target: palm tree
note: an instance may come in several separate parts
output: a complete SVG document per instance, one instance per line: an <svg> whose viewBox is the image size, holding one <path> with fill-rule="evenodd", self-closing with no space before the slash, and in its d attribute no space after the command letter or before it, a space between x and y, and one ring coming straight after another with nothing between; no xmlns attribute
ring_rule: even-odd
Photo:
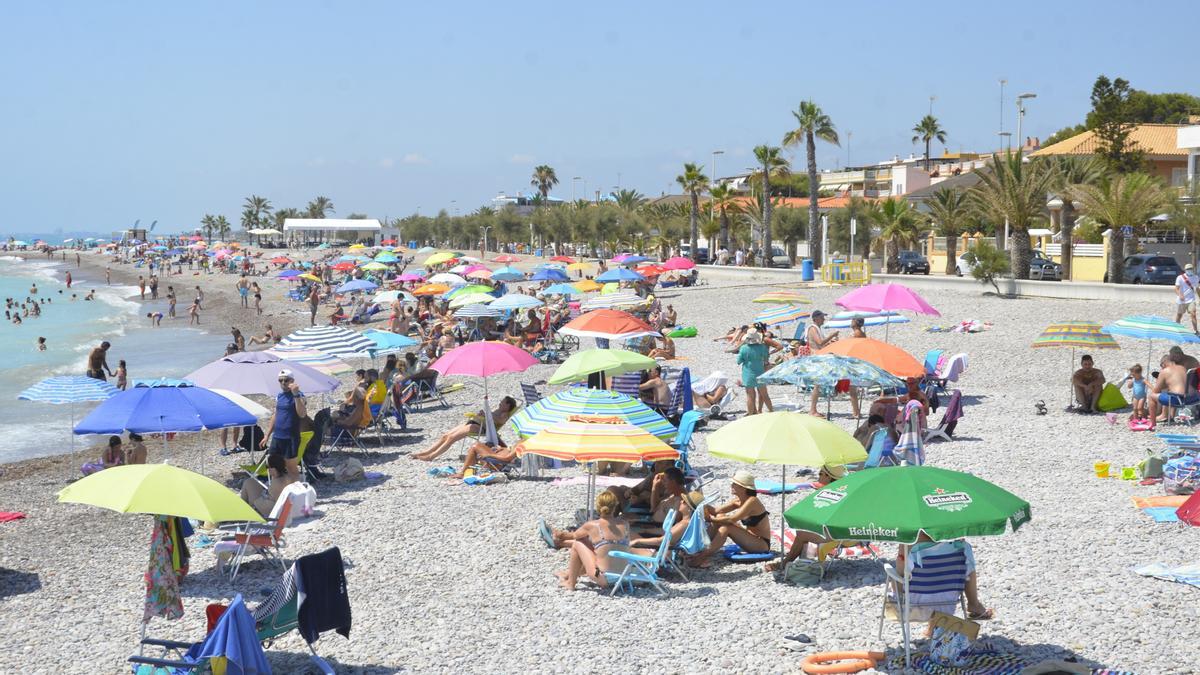
<svg viewBox="0 0 1200 675"><path fill-rule="evenodd" d="M226 239L231 230L231 226L227 219L222 215L215 217L213 225L217 236L222 239Z"/></svg>
<svg viewBox="0 0 1200 675"><path fill-rule="evenodd" d="M913 210L906 199L890 197L879 203L877 215L881 238L886 241L886 268L889 275L898 272L898 257L901 246L913 246L920 236L921 227L917 212Z"/></svg>
<svg viewBox="0 0 1200 675"><path fill-rule="evenodd" d="M1092 219L1109 227L1109 237L1108 282L1121 284L1123 268L1122 242L1123 238L1121 228L1125 226L1139 228L1168 205L1173 196L1160 180L1143 173L1106 175L1093 185L1079 185L1074 190L1075 196L1082 206L1083 211Z"/></svg>
<svg viewBox="0 0 1200 675"><path fill-rule="evenodd" d="M622 189L611 194L619 209L627 213L633 213L647 201L644 195L635 190Z"/></svg>
<svg viewBox="0 0 1200 675"><path fill-rule="evenodd" d="M244 209L241 215L240 223L243 229L247 231L256 228L255 213L250 209Z"/></svg>
<svg viewBox="0 0 1200 675"><path fill-rule="evenodd" d="M1169 212L1170 222L1173 227L1181 228L1187 232L1192 251L1191 260L1193 264L1198 264L1198 238L1200 238L1200 179L1194 179L1185 188L1182 198L1174 200Z"/></svg>
<svg viewBox="0 0 1200 675"><path fill-rule="evenodd" d="M946 241L946 261L945 274L950 275L957 273L957 249L958 237L963 231L971 215L971 207L970 198L966 190L941 186L926 202L931 218L938 226Z"/></svg>
<svg viewBox="0 0 1200 675"><path fill-rule="evenodd" d="M790 171L787 160L782 156L781 148L764 144L754 147L754 154L761 169L753 175L759 178L762 194L770 196L770 178L785 175ZM762 216L761 225L762 247L765 252L765 266L771 266L773 237L770 223L773 200L767 198L762 201Z"/></svg>
<svg viewBox="0 0 1200 675"><path fill-rule="evenodd" d="M266 221L272 210L272 206L268 199L257 195L252 195L244 199L243 208L251 212L252 216L251 220L253 228L257 228Z"/></svg>
<svg viewBox="0 0 1200 675"><path fill-rule="evenodd" d="M840 147L840 141L835 127L830 117L812 100L801 102L799 108L792 112L798 127L784 135L783 146L792 147L804 142L806 150L809 197L809 213L808 236L809 257L819 267L821 259L821 241L818 226L819 213L818 204L818 190L819 184L817 172L815 140L819 139Z"/></svg>
<svg viewBox="0 0 1200 675"><path fill-rule="evenodd" d="M209 214L205 214L201 220L201 225L204 232L206 241L212 241L213 232L216 224L215 217Z"/></svg>
<svg viewBox="0 0 1200 675"><path fill-rule="evenodd" d="M1053 175L1046 164L1038 162L1025 163L1019 153L1007 152L1002 156L993 154L991 163L987 169L976 172L980 180L971 190L973 206L982 217L996 223L999 229L1007 222L1011 232L1011 269L1016 279L1028 279L1031 248L1028 233L1029 227L1044 211Z"/></svg>
<svg viewBox="0 0 1200 675"><path fill-rule="evenodd" d="M309 202L306 208L307 217L317 219L322 219L326 218L328 214L335 212L334 206L332 202L328 197L320 196Z"/></svg>
<svg viewBox="0 0 1200 675"><path fill-rule="evenodd" d="M935 139L941 143L945 143L946 138L946 134L945 130L941 128L937 118L931 115L926 115L916 124L912 130L914 134L912 138L913 144L923 140L925 147L924 155L926 172L930 171L930 147L931 141Z"/></svg>
<svg viewBox="0 0 1200 675"><path fill-rule="evenodd" d="M710 197L713 210L719 217L719 245L724 248L729 249L730 226L729 213L737 213L740 209L737 196L733 189L724 183L710 189Z"/></svg>
<svg viewBox="0 0 1200 675"><path fill-rule="evenodd" d="M683 174L677 176L676 181L690 197L689 227L690 237L690 256L693 261L698 261L698 228L699 194L706 189L710 179L703 173L703 166L693 163L685 163Z"/></svg>
<svg viewBox="0 0 1200 675"><path fill-rule="evenodd" d="M1070 280L1072 273L1073 232L1076 219L1076 210L1074 204L1074 191L1078 186L1094 184L1104 174L1104 164L1094 156L1088 156L1053 156L1049 158L1053 175L1051 187L1062 203L1060 214L1061 250L1061 257L1064 279Z"/></svg>
<svg viewBox="0 0 1200 675"><path fill-rule="evenodd" d="M276 210L273 215L275 229L282 231L286 220L290 218L295 220L304 216L298 209L289 207Z"/></svg>
<svg viewBox="0 0 1200 675"><path fill-rule="evenodd" d="M548 199L550 190L559 183L554 169L548 165L538 165L533 171L532 177L530 185L536 188L544 202Z"/></svg>

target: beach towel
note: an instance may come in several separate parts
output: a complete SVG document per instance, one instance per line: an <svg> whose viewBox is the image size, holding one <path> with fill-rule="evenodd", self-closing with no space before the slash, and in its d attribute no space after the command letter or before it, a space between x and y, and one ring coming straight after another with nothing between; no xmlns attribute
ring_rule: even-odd
<svg viewBox="0 0 1200 675"><path fill-rule="evenodd" d="M1191 563L1174 567L1170 567L1163 563L1152 563L1133 568L1134 573L1144 576L1148 576L1163 580L1187 584L1195 587L1200 588L1200 563Z"/></svg>
<svg viewBox="0 0 1200 675"><path fill-rule="evenodd" d="M1158 496L1142 497L1135 496L1131 498L1135 507L1142 509L1154 507L1170 507L1177 508L1181 506L1188 500L1188 496L1156 495Z"/></svg>
<svg viewBox="0 0 1200 675"><path fill-rule="evenodd" d="M1097 408L1104 412L1108 412L1118 410L1129 405L1120 391L1117 386L1112 383L1107 383L1104 387L1097 401Z"/></svg>
<svg viewBox="0 0 1200 675"><path fill-rule="evenodd" d="M1157 523L1178 522L1179 518L1176 513L1176 509L1172 507L1151 507L1142 509L1143 513L1151 517Z"/></svg>
<svg viewBox="0 0 1200 675"><path fill-rule="evenodd" d="M0 512L0 522L8 522L17 520L22 519L26 517L26 513L16 512Z"/></svg>
<svg viewBox="0 0 1200 675"><path fill-rule="evenodd" d="M640 483L641 479L635 478L612 476L595 476L595 484L602 487L621 486L631 487ZM558 486L565 486L586 485L588 481L587 476L577 476L569 478L559 478L551 481L551 485Z"/></svg>
<svg viewBox="0 0 1200 675"><path fill-rule="evenodd" d="M914 400L907 403L903 412L903 428L898 441L894 449L895 454L902 456L909 465L923 465L925 457L923 443L924 430L920 422L921 403Z"/></svg>
<svg viewBox="0 0 1200 675"><path fill-rule="evenodd" d="M755 485L756 491L761 494L768 494L777 495L782 492L791 493L801 490L813 489L812 483L789 483L783 484L778 481L767 480L763 479L755 479Z"/></svg>

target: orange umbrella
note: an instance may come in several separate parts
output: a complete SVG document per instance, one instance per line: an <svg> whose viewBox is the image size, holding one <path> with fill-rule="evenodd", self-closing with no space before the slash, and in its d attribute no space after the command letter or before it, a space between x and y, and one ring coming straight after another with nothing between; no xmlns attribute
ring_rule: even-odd
<svg viewBox="0 0 1200 675"><path fill-rule="evenodd" d="M829 346L816 352L820 354L832 354L857 358L868 362L895 376L903 378L912 377L922 377L925 373L925 367L917 359L898 347L885 342L869 338L848 338L836 341Z"/></svg>
<svg viewBox="0 0 1200 675"><path fill-rule="evenodd" d="M433 295L440 295L450 291L450 286L443 284L432 283L419 286L411 292L416 296Z"/></svg>
<svg viewBox="0 0 1200 675"><path fill-rule="evenodd" d="M621 340L650 335L659 335L649 324L626 312L610 309L599 309L584 313L561 328L559 332L580 337L595 337Z"/></svg>
<svg viewBox="0 0 1200 675"><path fill-rule="evenodd" d="M584 462L601 461L636 462L678 458L680 452L642 428L624 422L619 418L592 416L571 416L568 420L547 426L514 448L518 455L533 454L563 460Z"/></svg>

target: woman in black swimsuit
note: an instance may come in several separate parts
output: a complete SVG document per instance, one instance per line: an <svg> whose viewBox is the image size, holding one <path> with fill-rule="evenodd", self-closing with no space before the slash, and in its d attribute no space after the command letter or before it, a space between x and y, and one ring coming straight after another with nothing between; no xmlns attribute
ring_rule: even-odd
<svg viewBox="0 0 1200 675"><path fill-rule="evenodd" d="M709 530L711 542L708 548L692 557L690 563L697 567L709 567L711 555L722 550L727 540L731 540L746 552L766 552L770 550L770 527L769 512L757 497L753 475L745 471L738 471L733 477L731 487L733 499L718 508L705 507L705 515L710 525Z"/></svg>

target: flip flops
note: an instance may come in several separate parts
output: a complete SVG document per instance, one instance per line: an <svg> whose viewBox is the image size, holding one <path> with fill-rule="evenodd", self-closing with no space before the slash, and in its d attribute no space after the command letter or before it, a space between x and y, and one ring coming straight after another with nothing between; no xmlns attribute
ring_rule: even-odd
<svg viewBox="0 0 1200 675"><path fill-rule="evenodd" d="M554 549L555 548L553 536L551 531L544 519L539 518L537 529L539 535L549 549Z"/></svg>

